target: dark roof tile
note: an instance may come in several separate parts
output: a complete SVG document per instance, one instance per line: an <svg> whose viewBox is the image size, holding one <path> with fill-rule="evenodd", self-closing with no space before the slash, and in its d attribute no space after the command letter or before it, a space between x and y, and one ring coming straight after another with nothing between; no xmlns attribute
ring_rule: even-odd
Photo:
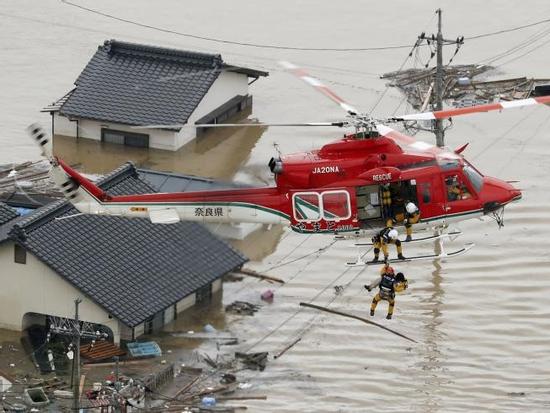
<svg viewBox="0 0 550 413"><path fill-rule="evenodd" d="M0 226L7 223L12 220L18 217L19 213L13 208L2 202L0 202Z"/></svg>
<svg viewBox="0 0 550 413"><path fill-rule="evenodd" d="M75 82L76 88L63 104L60 111L63 115L115 122L132 125L163 124L184 124L224 68L220 54L205 54L122 42L110 40L100 47Z"/></svg>

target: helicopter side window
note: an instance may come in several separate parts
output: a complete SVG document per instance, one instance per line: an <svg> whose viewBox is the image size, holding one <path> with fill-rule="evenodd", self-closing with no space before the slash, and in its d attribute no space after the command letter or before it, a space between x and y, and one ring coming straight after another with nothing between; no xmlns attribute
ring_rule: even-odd
<svg viewBox="0 0 550 413"><path fill-rule="evenodd" d="M339 190L341 191L326 191L322 193L323 218L328 221L335 221L351 218L350 197L347 191Z"/></svg>
<svg viewBox="0 0 550 413"><path fill-rule="evenodd" d="M447 197L448 201L454 201L468 199L472 197L468 189L460 179L458 175L450 175L445 178L445 181L447 193Z"/></svg>
<svg viewBox="0 0 550 413"><path fill-rule="evenodd" d="M293 194L293 211L296 221L301 222L307 222L318 221L321 219L320 202L320 195L314 192L302 192Z"/></svg>
<svg viewBox="0 0 550 413"><path fill-rule="evenodd" d="M429 204L431 201L431 184L426 182L420 184L420 189L422 200L424 204Z"/></svg>

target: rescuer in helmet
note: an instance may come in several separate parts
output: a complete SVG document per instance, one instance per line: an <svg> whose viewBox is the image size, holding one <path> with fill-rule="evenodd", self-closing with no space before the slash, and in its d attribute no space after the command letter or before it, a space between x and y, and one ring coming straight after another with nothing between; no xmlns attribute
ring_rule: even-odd
<svg viewBox="0 0 550 413"><path fill-rule="evenodd" d="M410 201L405 204L405 219L404 224L406 228L406 241L412 241L412 225L417 223L420 218L420 212L417 206L412 202Z"/></svg>
<svg viewBox="0 0 550 413"><path fill-rule="evenodd" d="M391 226L387 226L372 238L374 249L374 258L372 262L378 262L381 249L384 255L384 260L389 260L388 244L394 244L396 247L399 259L405 259L402 253L402 249L401 242L398 238L398 231Z"/></svg>
<svg viewBox="0 0 550 413"><path fill-rule="evenodd" d="M364 286L369 292L374 288L378 286L380 290L373 298L370 310L370 315L374 316L377 305L381 300L385 300L389 302L388 312L386 318L391 320L395 304L395 293L405 290L408 286L408 282L405 278L403 273L400 272L396 275L393 269L386 260L380 271L380 278L369 285Z"/></svg>

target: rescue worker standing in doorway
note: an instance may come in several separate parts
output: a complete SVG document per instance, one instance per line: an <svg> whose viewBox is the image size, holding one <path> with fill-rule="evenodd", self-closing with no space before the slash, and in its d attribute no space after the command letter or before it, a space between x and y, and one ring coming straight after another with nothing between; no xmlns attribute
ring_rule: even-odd
<svg viewBox="0 0 550 413"><path fill-rule="evenodd" d="M402 249L401 242L398 238L398 231L393 228L394 227L389 226L382 230L372 238L374 249L374 257L373 262L377 262L379 258L380 251L381 249L384 255L384 260L388 260L389 256L388 245L392 244L396 245L399 260L400 259L405 259L402 253Z"/></svg>
<svg viewBox="0 0 550 413"><path fill-rule="evenodd" d="M412 225L417 223L420 218L420 212L418 208L414 203L410 201L406 203L405 210L405 219L404 223L406 228L406 241L412 241Z"/></svg>
<svg viewBox="0 0 550 413"><path fill-rule="evenodd" d="M404 276L404 274L400 272L396 275L393 269L386 260L380 271L380 278L369 285L364 286L369 292L378 286L380 289L373 299L370 310L370 315L374 316L377 305L382 300L386 300L389 304L386 318L391 319L393 314L395 303L395 293L403 291L408 287L408 283Z"/></svg>
<svg viewBox="0 0 550 413"><path fill-rule="evenodd" d="M386 183L387 184L383 184L381 188L382 206L383 215L386 221L386 225L389 226L392 224L388 225L388 221L391 221L392 217L392 206L391 208L392 200L392 196L390 184Z"/></svg>

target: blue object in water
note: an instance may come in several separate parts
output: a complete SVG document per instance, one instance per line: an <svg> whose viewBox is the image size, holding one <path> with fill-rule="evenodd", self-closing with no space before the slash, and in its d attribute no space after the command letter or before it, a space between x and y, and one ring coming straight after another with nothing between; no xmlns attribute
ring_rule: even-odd
<svg viewBox="0 0 550 413"><path fill-rule="evenodd" d="M205 333L214 333L218 331L210 324L206 324L203 329Z"/></svg>
<svg viewBox="0 0 550 413"><path fill-rule="evenodd" d="M162 352L158 344L152 340L148 342L136 342L128 343L126 346L132 357L156 357L161 356Z"/></svg>
<svg viewBox="0 0 550 413"><path fill-rule="evenodd" d="M27 215L28 214L34 211L34 209L27 208L21 207L17 207L16 210L21 216Z"/></svg>
<svg viewBox="0 0 550 413"><path fill-rule="evenodd" d="M208 396L204 396L206 397L203 397L201 402L204 407L211 407L216 405L216 400L214 397Z"/></svg>

